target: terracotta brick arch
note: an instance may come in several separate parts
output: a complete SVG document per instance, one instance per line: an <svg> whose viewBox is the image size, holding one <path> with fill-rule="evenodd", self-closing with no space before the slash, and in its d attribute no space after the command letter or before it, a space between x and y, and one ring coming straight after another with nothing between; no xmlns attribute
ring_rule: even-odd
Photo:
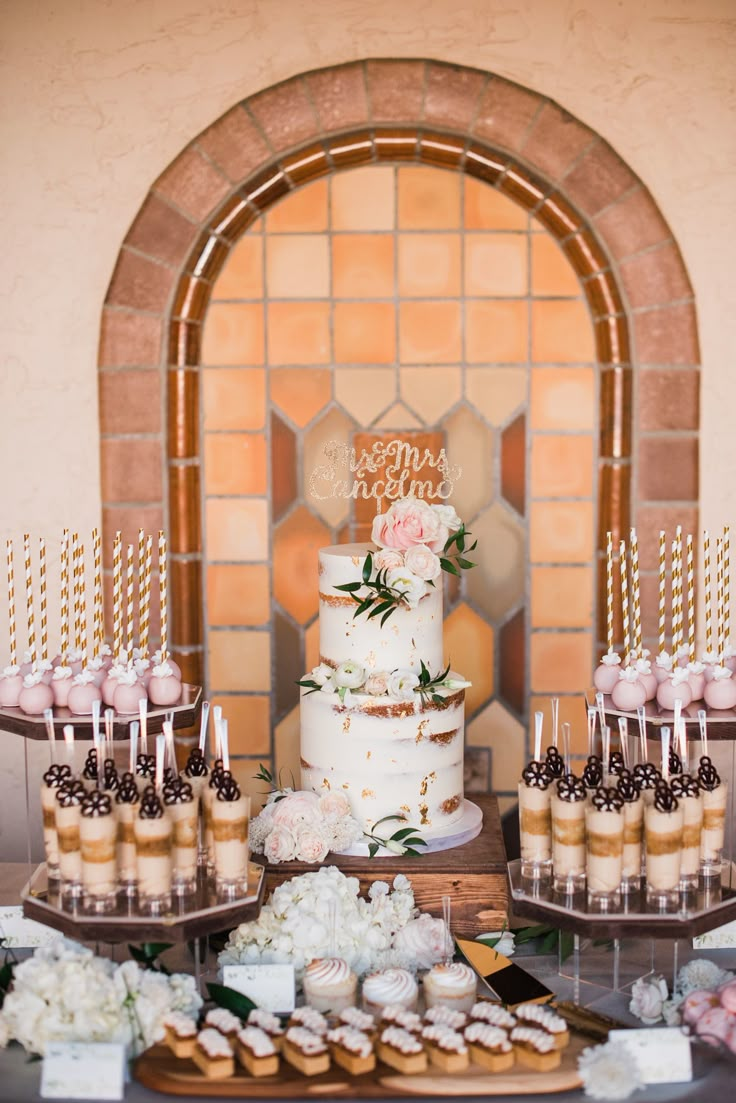
<svg viewBox="0 0 736 1103"><path fill-rule="evenodd" d="M617 537L635 523L639 529L643 588L656 583L656 547L647 538L678 521L694 532L697 521L698 443L698 339L692 288L676 241L647 188L606 141L551 100L492 74L432 61L371 60L318 70L283 82L240 103L200 134L152 185L122 245L104 302L99 352L103 522L106 548L118 528L128 541L139 526L168 528L172 553L173 643L187 678L197 682L202 676L201 562L198 404L200 333L213 282L238 236L276 200L315 177L368 163L414 161L461 172L487 182L528 210L556 237L582 282L594 323L600 379L599 551L607 528Z"/></svg>

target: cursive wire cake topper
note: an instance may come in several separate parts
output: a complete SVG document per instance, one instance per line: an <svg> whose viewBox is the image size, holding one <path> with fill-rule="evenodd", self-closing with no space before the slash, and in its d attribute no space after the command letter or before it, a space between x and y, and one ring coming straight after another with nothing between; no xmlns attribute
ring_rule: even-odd
<svg viewBox="0 0 736 1103"><path fill-rule="evenodd" d="M310 494L319 501L332 498L361 499L375 499L379 504L385 498L392 502L410 496L429 499L448 499L462 473L461 468L449 463L444 447L436 455L428 448L421 449L401 439L395 439L388 443L376 441L370 450L362 449L359 457L355 448L335 440L325 443L324 452L328 462L314 468L309 479ZM437 485L425 474L432 469L438 471L443 477ZM380 473L384 476L369 483L367 476ZM425 478L412 478L423 474Z"/></svg>

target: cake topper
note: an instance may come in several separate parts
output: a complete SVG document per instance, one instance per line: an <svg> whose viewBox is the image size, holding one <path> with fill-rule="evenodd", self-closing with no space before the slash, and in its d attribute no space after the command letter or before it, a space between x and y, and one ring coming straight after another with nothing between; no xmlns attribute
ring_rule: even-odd
<svg viewBox="0 0 736 1103"><path fill-rule="evenodd" d="M382 498L394 501L411 496L429 500L450 498L462 472L461 468L450 464L443 447L436 456L427 448L422 449L406 441L395 439L390 442L376 441L370 450L362 449L359 456L354 448L343 442L329 440L323 449L328 462L314 468L309 479L310 495L320 501L331 498L376 499L379 511ZM443 477L435 487L433 479L426 476L435 469ZM382 472L384 476L370 484L367 476Z"/></svg>

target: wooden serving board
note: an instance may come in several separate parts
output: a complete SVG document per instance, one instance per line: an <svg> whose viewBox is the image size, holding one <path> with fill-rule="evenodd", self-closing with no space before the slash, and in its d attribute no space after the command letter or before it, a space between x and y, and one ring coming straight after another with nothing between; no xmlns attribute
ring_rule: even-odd
<svg viewBox="0 0 736 1103"><path fill-rule="evenodd" d="M139 1057L134 1066L134 1075L146 1088L166 1094L215 1098L292 1098L296 1097L335 1098L395 1098L399 1096L447 1096L467 1097L548 1094L579 1088L582 1083L577 1070L577 1057L590 1041L573 1034L558 1069L543 1074L516 1064L509 1072L493 1074L473 1063L462 1073L449 1074L430 1064L425 1073L410 1076L402 1075L379 1062L374 1072L356 1078L335 1065L326 1073L313 1077L304 1077L282 1059L278 1076L253 1078L236 1062L235 1076L224 1080L207 1080L190 1059L177 1059L166 1046L155 1046Z"/></svg>

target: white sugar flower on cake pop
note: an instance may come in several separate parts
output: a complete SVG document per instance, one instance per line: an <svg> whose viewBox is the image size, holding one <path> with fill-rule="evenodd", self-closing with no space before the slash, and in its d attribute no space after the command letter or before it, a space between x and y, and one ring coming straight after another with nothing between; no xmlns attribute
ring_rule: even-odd
<svg viewBox="0 0 736 1103"><path fill-rule="evenodd" d="M602 656L600 665L597 668L593 677L595 688L605 694L610 694L617 683L618 679L618 668L621 663L621 659L620 655L612 650L610 650Z"/></svg>

